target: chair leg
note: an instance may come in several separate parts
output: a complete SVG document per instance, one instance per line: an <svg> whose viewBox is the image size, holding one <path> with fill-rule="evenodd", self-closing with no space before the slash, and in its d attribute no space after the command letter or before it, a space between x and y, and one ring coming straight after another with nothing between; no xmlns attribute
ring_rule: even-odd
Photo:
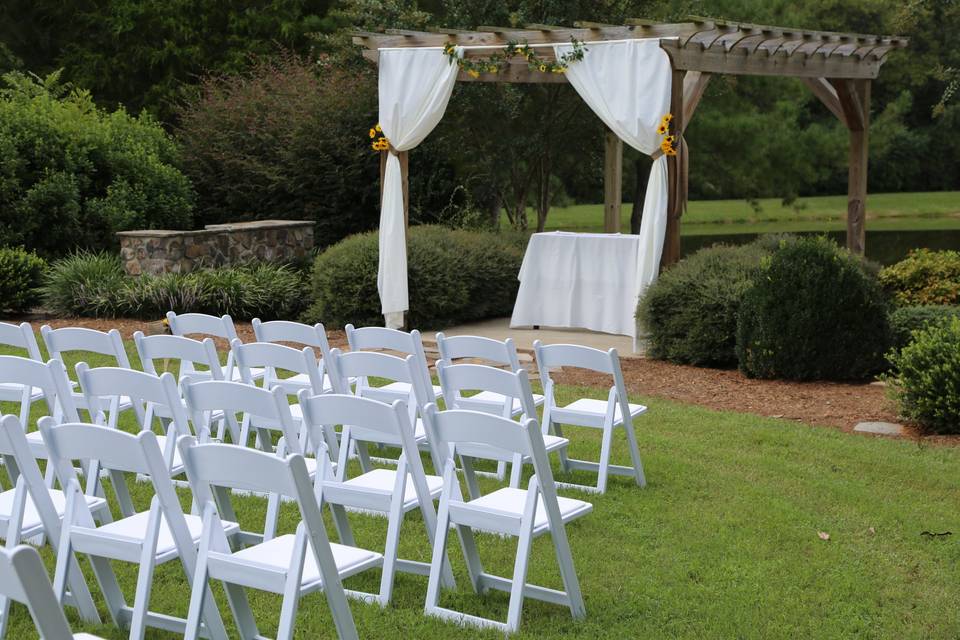
<svg viewBox="0 0 960 640"><path fill-rule="evenodd" d="M628 443L628 446L634 469L634 473L636 482L639 487L646 487L645 475L634 429L631 420L623 423Z"/></svg>
<svg viewBox="0 0 960 640"><path fill-rule="evenodd" d="M609 424L604 424L603 431L598 474L597 490L600 494L605 493L607 487L609 472L609 468L612 445L613 426Z"/></svg>
<svg viewBox="0 0 960 640"><path fill-rule="evenodd" d="M507 620L507 625L509 632L516 632L519 628L524 598L523 593L526 583L528 565L533 539L533 527L535 522L538 491L534 489L528 489L527 498L520 530L511 589Z"/></svg>
<svg viewBox="0 0 960 640"><path fill-rule="evenodd" d="M379 601L381 606L386 607L391 601L395 575L402 522L404 517L403 504L406 480L405 466L401 460L398 471L388 517L388 526L382 571Z"/></svg>
<svg viewBox="0 0 960 640"><path fill-rule="evenodd" d="M280 502L281 500L279 494L271 493L268 497L268 501L263 536L264 542L273 539L275 536L279 518Z"/></svg>
<svg viewBox="0 0 960 640"><path fill-rule="evenodd" d="M429 614L439 605L441 575L446 556L446 548L449 531L449 488L445 488L441 497L438 514L435 538L433 542L433 550L425 606L425 612ZM446 474L445 482L451 474Z"/></svg>
<svg viewBox="0 0 960 640"><path fill-rule="evenodd" d="M342 505L330 503L330 508L336 530L341 543L347 546L356 546L352 531L346 511Z"/></svg>
<svg viewBox="0 0 960 640"><path fill-rule="evenodd" d="M518 454L514 456L514 458L511 467L511 473L509 486L513 488L519 488L522 477L523 464L524 460L522 455Z"/></svg>
<svg viewBox="0 0 960 640"><path fill-rule="evenodd" d="M305 555L308 551L306 533L302 524L297 530L293 554L294 558L293 564L287 574L284 589L277 635L277 640L293 640L293 636L297 611L299 603L299 592L302 579L302 573L305 559Z"/></svg>
<svg viewBox="0 0 960 640"><path fill-rule="evenodd" d="M208 526L205 516L204 531L200 542L194 574L191 594L185 630L185 640L197 640L201 626L201 614L204 608L207 593L208 579L207 560L210 547L211 530Z"/></svg>
<svg viewBox="0 0 960 640"><path fill-rule="evenodd" d="M155 564L156 548L162 518L158 502L155 496L151 507L147 527L147 536L143 542L134 601L134 609L131 621L130 640L143 640L146 630Z"/></svg>
<svg viewBox="0 0 960 640"><path fill-rule="evenodd" d="M558 450L561 470L565 473L569 473L571 469L569 462L569 459L566 446ZM559 437L564 437L562 430L561 425L552 421L548 427L548 432Z"/></svg>

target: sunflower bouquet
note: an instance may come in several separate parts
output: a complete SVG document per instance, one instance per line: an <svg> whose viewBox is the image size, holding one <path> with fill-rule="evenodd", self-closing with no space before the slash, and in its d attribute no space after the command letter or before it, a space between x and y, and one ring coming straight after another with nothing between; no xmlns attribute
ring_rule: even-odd
<svg viewBox="0 0 960 640"><path fill-rule="evenodd" d="M372 140L371 147L374 151L385 151L390 149L389 141L383 134L381 126L379 123L369 129L369 138Z"/></svg>
<svg viewBox="0 0 960 640"><path fill-rule="evenodd" d="M662 117L661 122L657 129L657 133L662 136L660 148L664 155L669 156L674 156L678 153L675 145L676 141L676 136L673 132L671 134L673 115L668 113Z"/></svg>

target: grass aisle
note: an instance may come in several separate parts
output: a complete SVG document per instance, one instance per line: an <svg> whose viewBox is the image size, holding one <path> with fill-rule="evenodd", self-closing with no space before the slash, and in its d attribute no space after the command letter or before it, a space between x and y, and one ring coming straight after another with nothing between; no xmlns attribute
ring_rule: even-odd
<svg viewBox="0 0 960 640"><path fill-rule="evenodd" d="M564 608L528 600L518 638L620 638L956 637L960 624L960 494L960 450L861 437L784 421L734 413L722 413L657 399L631 398L649 404L651 411L636 424L649 485L643 490L618 477L604 497L564 492L594 502L595 512L567 527L588 613L586 621L573 622ZM387 609L351 603L361 638L495 638L500 634L460 628L422 616L427 579L400 574L392 607ZM479 597L470 592L458 546L450 547L459 588L443 595L443 605L504 619L508 602L505 593ZM184 615L189 592L178 565L172 562L158 570L152 609ZM324 598L316 594L303 601L298 618L297 638L334 638ZM510 575L516 541L481 536L481 556L493 572ZM560 586L549 538L540 538L535 545L530 579L540 585ZM417 513L405 521L401 557L429 560L427 541ZM354 514L352 518L359 545L382 550L386 520ZM251 592L262 634L274 635L281 599ZM597 456L599 433L572 429L574 456ZM264 502L245 498L239 517L246 528L262 524ZM9 638L35 638L25 609L15 607ZM563 387L560 396L568 400L581 395L606 398L605 390ZM350 588L376 590L380 576L375 574L348 579ZM75 629L119 639L125 634L109 625ZM130 564L120 572L129 597L136 577ZM281 531L293 531L296 516L288 505L283 514ZM137 506L145 508L150 498L146 485L137 485ZM923 531L956 533L939 539L922 536ZM620 440L614 462L628 462ZM151 631L149 638L174 638L171 634ZM225 601L218 592L221 610L229 617ZM828 542L818 538L819 530L830 535ZM52 569L49 550L43 556Z"/></svg>

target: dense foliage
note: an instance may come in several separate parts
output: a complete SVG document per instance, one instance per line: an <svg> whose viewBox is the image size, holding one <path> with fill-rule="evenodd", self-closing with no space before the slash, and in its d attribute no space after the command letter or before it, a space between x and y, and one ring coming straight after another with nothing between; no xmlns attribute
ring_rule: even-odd
<svg viewBox="0 0 960 640"><path fill-rule="evenodd" d="M647 290L638 308L638 319L641 329L649 334L648 354L653 357L683 364L711 366L731 366L737 363L736 344L737 316L744 293L751 286L762 259L770 251L758 243L741 246L717 246L703 249L684 259L668 270Z"/></svg>
<svg viewBox="0 0 960 640"><path fill-rule="evenodd" d="M916 305L896 308L890 315L891 344L894 349L900 349L910 343L915 332L931 325L941 323L960 316L960 306L954 305Z"/></svg>
<svg viewBox="0 0 960 640"><path fill-rule="evenodd" d="M949 305L960 304L960 251L934 251L927 249L919 249L911 252L907 258L882 270L879 275L880 281L884 288L891 293L899 304L910 305Z"/></svg>
<svg viewBox="0 0 960 640"><path fill-rule="evenodd" d="M862 379L883 369L889 337L886 299L876 280L866 272L860 260L825 237L804 237L791 242L783 242L777 250L764 260L752 286L745 293L739 313L737 336L737 350L740 369L750 377L804 380L825 379Z"/></svg>
<svg viewBox="0 0 960 640"><path fill-rule="evenodd" d="M960 318L955 317L951 320L933 324L915 333L913 341L898 352L893 352L890 357L895 371L886 379L891 383L901 414L931 433L950 434L960 433Z"/></svg>
<svg viewBox="0 0 960 640"><path fill-rule="evenodd" d="M53 75L43 81L13 72L3 77L7 85L0 94L0 245L25 245L43 255L59 255L74 247L92 248L116 246L114 232L134 228L183 228L191 225L193 193L186 177L176 168L177 148L167 133L147 116L133 118L122 109L109 113L96 108L85 91L66 91Z"/></svg>
<svg viewBox="0 0 960 640"><path fill-rule="evenodd" d="M306 282L303 272L285 265L266 263L194 271L186 274L173 273L127 277L118 258L110 254L81 252L53 262L43 292L45 305L53 312L63 316L160 318L170 309L179 313L197 312L216 315L229 314L237 320L295 318L308 302Z"/></svg>
<svg viewBox="0 0 960 640"><path fill-rule="evenodd" d="M523 256L523 237L485 232L447 229L443 227L425 225L409 229L407 251L410 312L407 319L411 327L437 328L454 323L508 315L512 309L518 287L517 275ZM330 326L342 326L348 323L359 325L381 325L383 321L377 289L378 239L374 232L352 236L327 249L315 261L312 280L314 304L304 315L309 322L321 321Z"/></svg>
<svg viewBox="0 0 960 640"><path fill-rule="evenodd" d="M34 253L19 247L0 247L0 311L7 311L17 313L27 310L39 301L45 266L45 261Z"/></svg>

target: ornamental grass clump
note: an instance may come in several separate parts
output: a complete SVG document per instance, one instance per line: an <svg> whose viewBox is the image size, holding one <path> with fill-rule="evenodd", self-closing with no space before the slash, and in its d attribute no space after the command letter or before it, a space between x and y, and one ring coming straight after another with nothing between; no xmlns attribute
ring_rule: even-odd
<svg viewBox="0 0 960 640"><path fill-rule="evenodd" d="M899 351L892 352L889 357L895 370L884 378L891 386L893 398L897 401L901 415L927 432L938 434L960 434L960 318L955 317L949 320L934 323L914 333L912 342Z"/></svg>

